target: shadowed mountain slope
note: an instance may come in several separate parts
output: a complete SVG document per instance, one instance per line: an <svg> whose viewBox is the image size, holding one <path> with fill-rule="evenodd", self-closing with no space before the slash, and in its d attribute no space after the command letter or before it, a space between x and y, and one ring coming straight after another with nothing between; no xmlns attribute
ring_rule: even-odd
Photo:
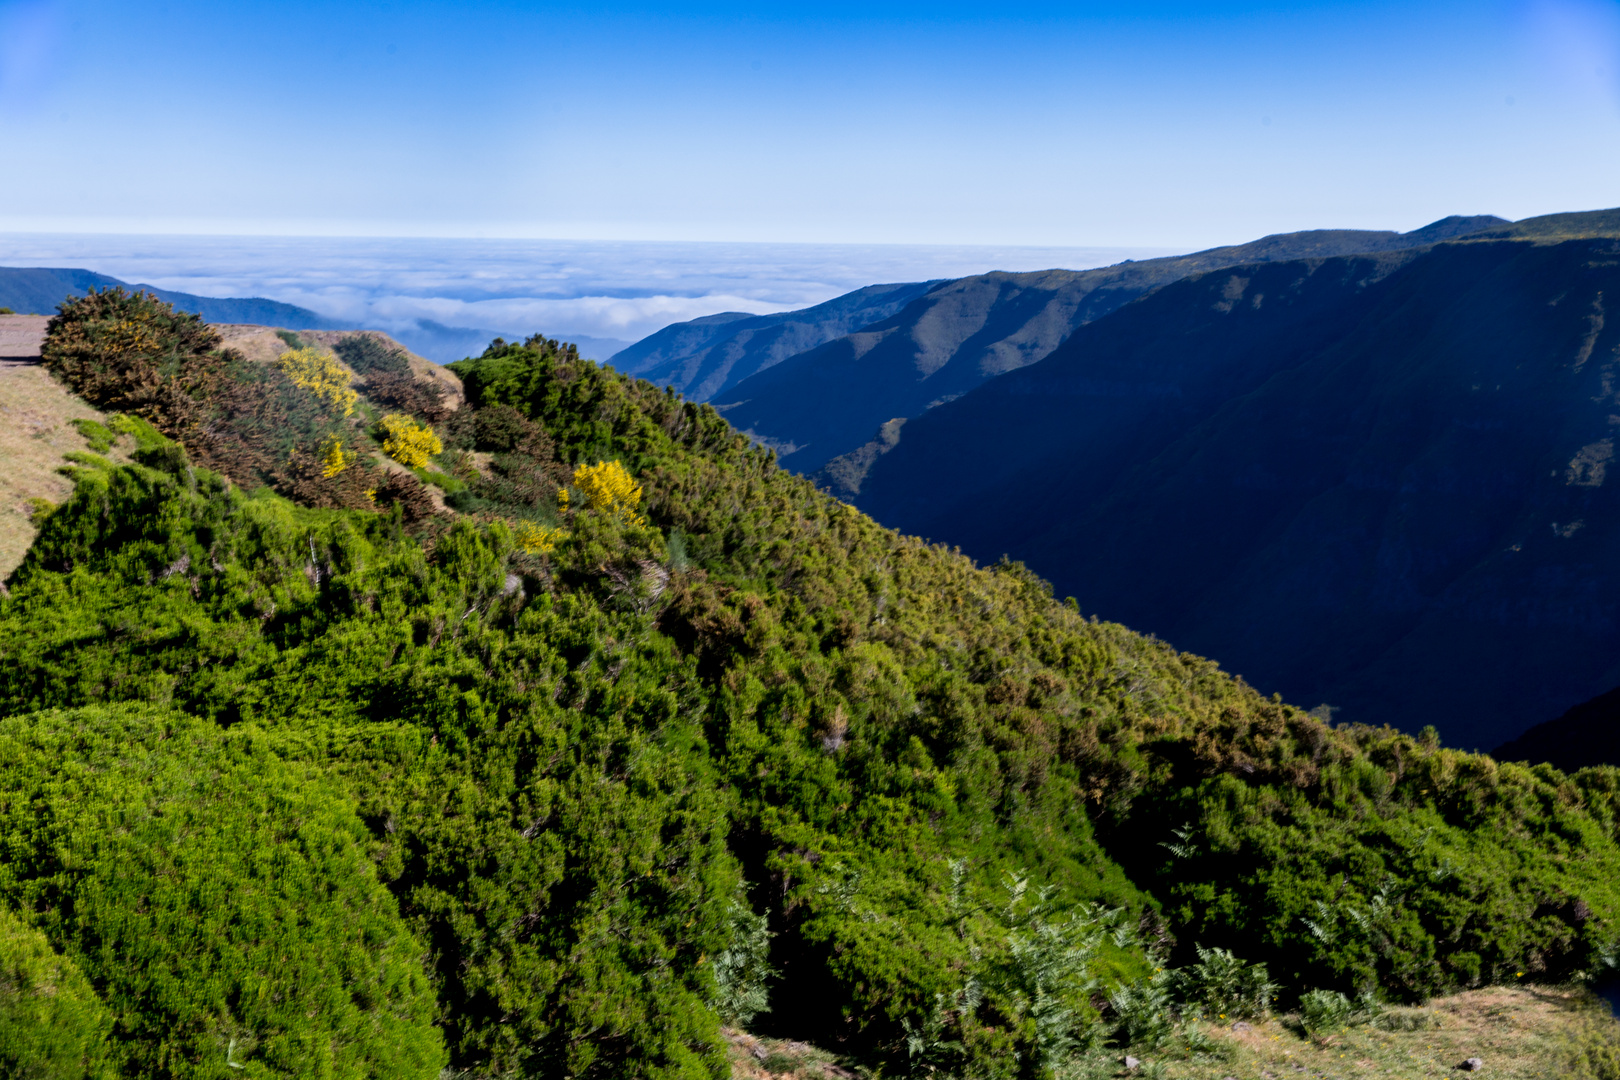
<svg viewBox="0 0 1620 1080"><path fill-rule="evenodd" d="M1502 761L1527 761L1531 763L1549 763L1561 769L1575 769L1597 764L1620 764L1620 687L1571 708L1557 719L1537 725L1519 737L1492 751L1493 756Z"/></svg>
<svg viewBox="0 0 1620 1080"><path fill-rule="evenodd" d="M1342 719L1416 728L1431 722L1461 745L1492 746L1620 681L1617 559L1620 513L1608 475L1619 418L1620 334L1603 307L1620 289L1620 245L1609 239L1558 243L1467 242L1416 252L1279 263L1217 272L1175 283L1080 331L1048 359L908 423L895 449L875 462L859 504L888 525L949 541L981 559L1011 553L1078 598L1083 608L1216 656L1261 688L1342 707Z"/></svg>
<svg viewBox="0 0 1620 1080"><path fill-rule="evenodd" d="M610 362L618 369L662 386L672 386L691 400L706 401L741 380L773 366L794 355L888 317L937 284L936 282L871 285L806 309L759 316L738 312L722 313L672 325L615 354Z"/></svg>
<svg viewBox="0 0 1620 1080"><path fill-rule="evenodd" d="M180 310L199 314L208 322L269 325L293 329L350 329L349 324L328 319L308 309L263 298L211 298L166 290L143 284L130 285L113 277L84 269L0 267L0 307L9 307L19 313L52 314L64 299L82 296L91 288L102 289L116 287L151 292Z"/></svg>
<svg viewBox="0 0 1620 1080"><path fill-rule="evenodd" d="M778 450L787 466L807 474L866 443L881 424L898 417L912 417L974 388L987 379L1043 359L1079 326L1093 321L1154 288L1187 275L1229 265L1419 247L1507 222L1491 216L1448 218L1410 233L1345 230L1320 230L1271 236L1244 245L1083 271L993 272L937 285L888 318L796 356L742 381L714 401L730 422Z"/></svg>

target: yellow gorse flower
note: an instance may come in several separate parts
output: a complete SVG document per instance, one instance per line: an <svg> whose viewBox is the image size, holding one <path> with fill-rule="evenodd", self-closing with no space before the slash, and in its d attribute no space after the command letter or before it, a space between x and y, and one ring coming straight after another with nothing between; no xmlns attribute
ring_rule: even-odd
<svg viewBox="0 0 1620 1080"><path fill-rule="evenodd" d="M431 428L406 415L397 413L384 416L381 423L385 436L383 447L385 453L394 460L410 468L416 468L427 464L429 457L443 451L442 443Z"/></svg>
<svg viewBox="0 0 1620 1080"><path fill-rule="evenodd" d="M544 527L531 522L523 522L518 526L515 537L517 543L527 554L548 554L553 551L565 533L563 529Z"/></svg>
<svg viewBox="0 0 1620 1080"><path fill-rule="evenodd" d="M350 386L350 376L331 354L306 347L290 350L282 354L276 364L294 384L310 392L346 417L352 414L358 395Z"/></svg>
<svg viewBox="0 0 1620 1080"><path fill-rule="evenodd" d="M633 524L640 524L642 520L637 510L642 496L642 489L622 464L616 461L605 461L593 466L581 465L576 468L572 485L583 493L593 510L616 515Z"/></svg>
<svg viewBox="0 0 1620 1080"><path fill-rule="evenodd" d="M322 445L322 470L324 478L332 478L342 472L348 465L353 455L345 453L341 439L335 434L330 434Z"/></svg>

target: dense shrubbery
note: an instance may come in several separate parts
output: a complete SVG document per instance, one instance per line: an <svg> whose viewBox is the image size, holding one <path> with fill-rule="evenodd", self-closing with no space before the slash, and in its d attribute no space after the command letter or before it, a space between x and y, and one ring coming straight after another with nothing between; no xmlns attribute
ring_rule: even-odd
<svg viewBox="0 0 1620 1080"><path fill-rule="evenodd" d="M0 833L8 840L0 894L13 910L22 911L95 981L115 1016L112 1045L123 1075L189 1077L224 1075L228 1064L256 1061L278 1075L436 1078L445 1060L431 987L421 965L423 948L399 917L395 900L375 879L368 835L344 789L309 765L283 763L264 734L247 725L224 732L211 722L125 706L23 716L0 722Z"/></svg>
<svg viewBox="0 0 1620 1080"><path fill-rule="evenodd" d="M311 777L303 816L336 839L308 853L283 907L306 906L314 923L373 894L363 867L325 893L304 886L364 848L401 921L366 947L418 940L452 1066L478 1075L721 1076L720 1015L888 1063L1008 1078L1046 1076L1108 1041L1162 1045L1198 1012L1258 1012L1314 988L1406 998L1496 979L1564 979L1598 964L1620 914L1616 771L1560 774L1499 764L1390 731L1337 729L1229 679L1211 663L1082 616L1016 563L980 570L953 552L892 533L785 472L716 415L536 337L458 364L470 404L441 425L446 465L469 484L449 501L467 516L407 532L405 514L301 507L265 492L248 496L153 445L149 467L82 463L75 496L52 514L0 607L0 715L88 708L9 722L0 781L68 792L92 816L166 807L142 828L169 828L256 769L269 779L197 844L254 868L242 845L274 848L290 777ZM28 873L0 892L88 972L115 1012L129 1000L112 956L134 956L130 971L170 962L159 953L91 953L85 928L38 901L60 848L47 830L25 830ZM273 1054L283 1013L220 1012L226 998L177 997L162 1016L232 1016L267 1071L298 1072ZM86 829L86 867L117 856L135 877L167 874L139 838ZM311 995L356 977L340 941L312 954ZM201 892L164 899L151 918L259 901ZM226 1029L218 1019L168 1022L195 1049ZM117 746L145 771L115 782L95 770ZM361 1031L371 1015L361 1006L319 1021ZM117 893L102 910L114 931L126 926ZM131 1054L164 1044L150 1027Z"/></svg>

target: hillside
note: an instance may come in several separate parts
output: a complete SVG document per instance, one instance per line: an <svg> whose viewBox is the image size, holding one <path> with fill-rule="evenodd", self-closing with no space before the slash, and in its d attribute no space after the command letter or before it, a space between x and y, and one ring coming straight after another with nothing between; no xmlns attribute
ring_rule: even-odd
<svg viewBox="0 0 1620 1080"><path fill-rule="evenodd" d="M1216 656L1255 685L1297 700L1334 705L1342 719L1415 729L1431 723L1460 745L1491 747L1618 683L1615 486L1606 482L1616 408L1611 371L1620 339L1604 320L1604 295L1615 296L1614 240L1546 242L1466 241L1422 252L1259 265L1203 275L1170 285L1079 331L1049 358L905 424L895 448L875 460L858 501L881 521L955 544L981 558L1010 553L1043 573L1087 610Z"/></svg>
<svg viewBox="0 0 1620 1080"><path fill-rule="evenodd" d="M1081 613L1018 563L980 568L958 553L889 530L788 472L708 408L582 360L571 346L535 336L454 365L465 402L452 409L399 354L366 337L251 359L194 319L114 291L67 306L43 347L49 370L109 415L73 459L74 494L46 517L0 608L0 938L11 944L0 1009L6 1067L52 1076L725 1077L737 1025L791 1048L812 1041L859 1069L1027 1080L1115 1071L1122 1054L1202 1072L1230 1061L1208 1023L1298 1008L1324 1039L1346 1023L1368 1032L1430 995L1502 984L1550 989L1603 976L1620 926L1620 769L1530 769L1444 748L1434 733L1332 725L1226 675L1213 663ZM1580 1055L1547 1040L1548 1069L1605 1077L1610 1026L1585 1025Z"/></svg>
<svg viewBox="0 0 1620 1080"><path fill-rule="evenodd" d="M784 464L806 475L868 442L880 425L896 418L915 417L978 386L987 379L1041 360L1075 330L1165 283L1219 267L1269 261L1415 248L1503 223L1498 217L1451 217L1410 233L1341 230L1319 230L1266 237L1248 244L1085 271L995 272L935 285L893 315L798 354L709 397L729 421L780 452ZM828 479L848 481L854 474L846 466ZM860 484L857 476L841 493L852 494Z"/></svg>
<svg viewBox="0 0 1620 1080"><path fill-rule="evenodd" d="M705 402L747 377L773 366L794 355L888 317L938 283L871 285L806 309L770 315L754 316L738 312L722 313L668 326L614 355L610 362L618 369L661 386L672 386L690 400Z"/></svg>
<svg viewBox="0 0 1620 1080"><path fill-rule="evenodd" d="M196 313L208 322L257 324L295 329L347 329L346 324L327 319L308 309L262 298L211 298L160 289L147 285L131 285L109 276L82 269L61 269L0 267L0 307L7 307L20 314L50 315L64 299L84 296L88 290L118 287L151 292L180 310Z"/></svg>

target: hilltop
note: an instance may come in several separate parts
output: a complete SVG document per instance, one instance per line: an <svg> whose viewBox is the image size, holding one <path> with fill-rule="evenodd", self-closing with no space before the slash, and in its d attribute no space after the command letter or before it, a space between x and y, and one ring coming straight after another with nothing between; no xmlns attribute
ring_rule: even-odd
<svg viewBox="0 0 1620 1080"><path fill-rule="evenodd" d="M1609 971L1620 920L1620 770L1528 768L1445 748L1435 732L1335 725L1227 675L1214 663L1083 613L1017 562L983 565L883 526L790 473L708 407L581 359L574 347L536 335L456 364L459 405L376 339L298 345L268 359L222 350L218 332L163 305L113 292L67 305L43 348L49 370L104 415L70 459L74 493L46 516L0 607L0 928L15 972L0 993L0 1019L24 1065L56 1075L481 1076L723 1078L731 1067L722 1025L822 1047L863 1069L1027 1080L1116 1070L1123 1054L1200 1071L1224 1061L1205 1021L1295 1008L1315 1038L1397 1022L1402 1004L1470 987L1582 983ZM1599 1076L1607 1027L1595 1026L1598 1051L1549 1049L1548 1068Z"/></svg>
<svg viewBox="0 0 1620 1080"><path fill-rule="evenodd" d="M73 487L63 468L71 469L71 455L85 451L84 425L104 425L109 417L54 381L39 361L48 319L42 315L0 315L0 416L7 421L0 430L0 449L9 465L0 481L0 581L19 566L44 514L68 497ZM285 328L225 323L216 327L223 344L258 362L274 361L305 339L329 348L351 338L366 337L405 358L414 376L440 384L452 408L461 399L460 382L442 367L409 352L386 335L376 331L303 331L303 338ZM101 451L117 463L129 458L111 444Z"/></svg>

